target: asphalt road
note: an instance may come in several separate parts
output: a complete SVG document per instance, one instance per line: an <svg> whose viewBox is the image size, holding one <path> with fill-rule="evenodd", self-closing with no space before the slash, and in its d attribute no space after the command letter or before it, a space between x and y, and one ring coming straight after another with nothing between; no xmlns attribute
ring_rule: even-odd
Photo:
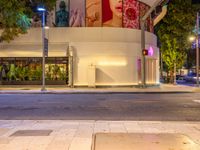
<svg viewBox="0 0 200 150"><path fill-rule="evenodd" d="M200 100L200 93L189 93L185 94L180 94L12 94L0 94L0 120L6 119L11 120L16 120L20 119L24 120L28 119L35 120L35 119L40 120L40 119L45 120L124 120L145 121L149 120L154 121L200 121L200 103L192 101L195 100Z"/></svg>

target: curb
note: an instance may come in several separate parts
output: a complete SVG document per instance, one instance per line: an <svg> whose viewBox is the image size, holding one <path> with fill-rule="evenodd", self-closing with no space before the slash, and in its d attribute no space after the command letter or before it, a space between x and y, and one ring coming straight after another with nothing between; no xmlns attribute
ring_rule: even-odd
<svg viewBox="0 0 200 150"><path fill-rule="evenodd" d="M123 91L125 92L117 91L67 91L65 92L61 91L63 92L55 91L44 91L46 92L34 91L31 92L27 91L17 91L19 92L13 91L0 91L0 94L177 94L192 93L196 93L193 91L160 91L162 92L156 91L151 91L147 92L149 91L143 92L144 91L138 92L132 91L134 92L128 91Z"/></svg>

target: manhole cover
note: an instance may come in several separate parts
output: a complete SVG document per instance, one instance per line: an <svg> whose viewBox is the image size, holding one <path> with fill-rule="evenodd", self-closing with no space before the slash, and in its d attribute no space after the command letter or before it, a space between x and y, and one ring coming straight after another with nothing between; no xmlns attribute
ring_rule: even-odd
<svg viewBox="0 0 200 150"><path fill-rule="evenodd" d="M191 139L184 135L178 134L138 134L110 133L98 133L93 137L93 141L92 150L200 150L200 146L192 141Z"/></svg>
<svg viewBox="0 0 200 150"><path fill-rule="evenodd" d="M52 131L53 130L19 130L17 131L10 136L49 136Z"/></svg>

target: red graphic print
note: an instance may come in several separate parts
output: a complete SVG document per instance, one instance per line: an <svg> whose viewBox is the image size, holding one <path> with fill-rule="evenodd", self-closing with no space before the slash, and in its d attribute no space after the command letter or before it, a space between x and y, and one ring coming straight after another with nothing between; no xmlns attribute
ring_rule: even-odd
<svg viewBox="0 0 200 150"><path fill-rule="evenodd" d="M139 29L139 4L138 0L124 0L123 5L123 10L124 8L123 15L123 26L126 28L130 28Z"/></svg>
<svg viewBox="0 0 200 150"><path fill-rule="evenodd" d="M141 2L140 2L139 6L140 18L142 18L150 8L149 6ZM149 17L146 22L145 26L147 31L152 32L153 32L153 20Z"/></svg>

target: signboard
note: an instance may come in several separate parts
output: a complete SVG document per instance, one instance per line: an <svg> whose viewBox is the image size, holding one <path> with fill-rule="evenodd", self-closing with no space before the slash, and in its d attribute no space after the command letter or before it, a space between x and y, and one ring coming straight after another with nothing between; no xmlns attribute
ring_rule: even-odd
<svg viewBox="0 0 200 150"><path fill-rule="evenodd" d="M44 49L45 57L48 57L48 39L46 38L44 38Z"/></svg>

